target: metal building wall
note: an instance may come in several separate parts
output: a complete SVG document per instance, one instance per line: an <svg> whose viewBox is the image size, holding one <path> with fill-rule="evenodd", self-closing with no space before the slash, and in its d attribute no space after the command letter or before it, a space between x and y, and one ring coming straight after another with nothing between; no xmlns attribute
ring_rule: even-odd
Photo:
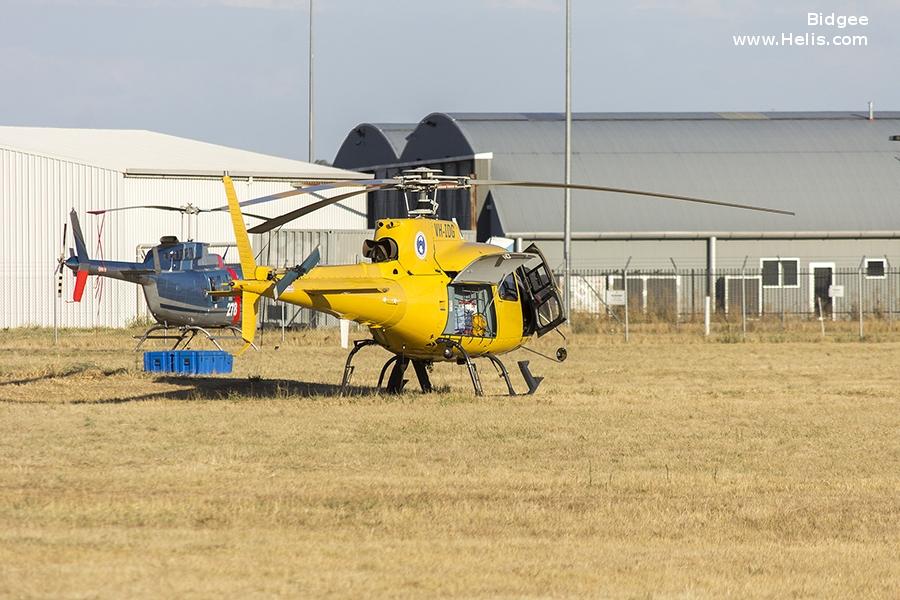
<svg viewBox="0 0 900 600"><path fill-rule="evenodd" d="M60 327L122 327L137 316L141 299L133 284L91 277L81 303L71 303L75 277L67 269L64 274L62 300L56 301L56 278L53 272L60 250L63 226L72 207L77 211L91 257L133 261L139 244L154 243L164 234L213 242L231 242L233 234L227 213L182 218L179 213L146 210L111 213L103 217L88 215L86 210L145 204L183 205L189 203L205 208L225 205L225 195L221 180L177 177L125 177L119 172L49 157L0 148L0 216L5 232L0 241L0 272L5 282L0 297L4 307L0 314L0 327L52 326L55 306ZM356 212L337 206L329 207L296 221L292 226L334 230L365 227L365 195L342 202ZM291 189L289 180L238 180L235 187L241 200ZM290 198L255 207L253 212L273 217L308 202ZM70 226L65 249L74 246ZM335 189L327 193L332 196L348 189Z"/></svg>
<svg viewBox="0 0 900 600"><path fill-rule="evenodd" d="M0 327L39 326L52 326L56 283L54 270L60 250L63 225L73 207L81 213L99 205L115 205L121 189L121 175L109 170L0 148L0 218L3 224L3 234L0 238L0 271L4 284L0 290ZM121 324L123 312L119 305L129 301L116 290L104 290L104 304L98 305L91 300L95 291L92 283L86 290L84 303L58 302L59 324L65 327L109 326ZM64 280L64 298L71 298L74 277L66 272ZM86 228L85 234L90 248L94 248L92 229Z"/></svg>

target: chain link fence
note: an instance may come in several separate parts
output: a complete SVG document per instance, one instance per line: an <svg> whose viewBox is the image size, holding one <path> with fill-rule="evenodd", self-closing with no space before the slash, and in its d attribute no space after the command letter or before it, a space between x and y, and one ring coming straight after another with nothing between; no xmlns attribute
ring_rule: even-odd
<svg viewBox="0 0 900 600"><path fill-rule="evenodd" d="M856 269L837 269L830 265L813 266L806 270L776 265L768 269L716 269L711 278L705 269L681 269L645 271L601 270L573 270L572 275L572 292L571 303L573 318L608 320L615 323L647 323L678 324L704 322L707 291L710 297L711 320L717 323L739 324L746 329L748 323L803 321L859 323L861 336L864 321L891 323L900 315L900 271L875 263Z"/></svg>

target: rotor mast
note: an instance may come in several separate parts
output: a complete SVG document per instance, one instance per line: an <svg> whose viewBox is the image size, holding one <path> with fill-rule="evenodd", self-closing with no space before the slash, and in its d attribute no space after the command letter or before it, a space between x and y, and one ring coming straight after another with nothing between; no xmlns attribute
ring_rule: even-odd
<svg viewBox="0 0 900 600"><path fill-rule="evenodd" d="M469 186L468 178L440 175L441 171L424 167L404 170L398 178L397 188L403 191L407 196L407 206L411 195L415 197L415 206L407 211L409 216L415 218L437 218L439 205L437 199L438 188L461 189Z"/></svg>

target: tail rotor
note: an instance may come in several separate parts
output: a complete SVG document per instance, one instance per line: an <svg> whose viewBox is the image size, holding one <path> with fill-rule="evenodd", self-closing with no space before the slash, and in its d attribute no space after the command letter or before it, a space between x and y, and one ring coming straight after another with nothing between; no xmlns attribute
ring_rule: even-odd
<svg viewBox="0 0 900 600"><path fill-rule="evenodd" d="M67 232L68 223L64 223L60 253L57 262L56 269L55 267L56 280L57 298L62 298L63 282L63 271L66 264L65 256Z"/></svg>

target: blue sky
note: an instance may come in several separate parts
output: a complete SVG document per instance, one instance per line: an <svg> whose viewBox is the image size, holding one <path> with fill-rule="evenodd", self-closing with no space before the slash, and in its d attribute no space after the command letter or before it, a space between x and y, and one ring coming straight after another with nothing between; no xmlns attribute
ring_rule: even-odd
<svg viewBox="0 0 900 600"><path fill-rule="evenodd" d="M145 128L300 159L307 155L307 0L0 0L0 124L84 127ZM900 1L852 2L708 0L573 0L573 104L575 111L677 111L864 110L869 99L881 110L900 110L900 34ZM563 109L564 0L316 0L316 157L331 160L346 133L358 122L415 122L431 111L559 111ZM865 34L867 47L735 48L733 34ZM807 11L868 16L870 25L843 29L807 27Z"/></svg>

